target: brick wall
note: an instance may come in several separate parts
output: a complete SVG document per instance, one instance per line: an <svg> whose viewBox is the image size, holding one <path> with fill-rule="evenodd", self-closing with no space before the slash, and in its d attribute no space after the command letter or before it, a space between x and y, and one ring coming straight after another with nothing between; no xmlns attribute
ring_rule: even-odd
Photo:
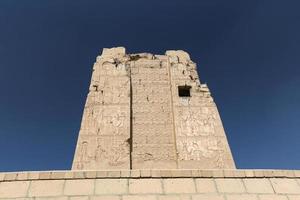
<svg viewBox="0 0 300 200"><path fill-rule="evenodd" d="M130 171L63 171L41 172L0 173L0 199L37 200L199 200L300 200L300 170L296 171L270 170L134 170Z"/></svg>

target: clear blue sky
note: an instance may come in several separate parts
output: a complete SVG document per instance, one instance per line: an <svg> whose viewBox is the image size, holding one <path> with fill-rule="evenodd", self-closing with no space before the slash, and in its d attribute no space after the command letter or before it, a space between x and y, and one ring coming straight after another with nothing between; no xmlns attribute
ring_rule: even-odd
<svg viewBox="0 0 300 200"><path fill-rule="evenodd" d="M87 92L93 63L103 47L125 46L128 52L150 52L163 55L166 49L182 49L189 52L193 60L197 62L202 83L208 83L221 114L234 157L238 168L271 168L300 169L300 1L296 0L225 0L88 0L0 0L0 171L70 169Z"/></svg>

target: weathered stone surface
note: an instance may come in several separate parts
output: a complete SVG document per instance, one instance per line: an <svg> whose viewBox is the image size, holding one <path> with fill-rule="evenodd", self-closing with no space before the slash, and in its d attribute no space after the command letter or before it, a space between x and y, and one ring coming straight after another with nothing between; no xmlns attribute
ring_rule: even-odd
<svg viewBox="0 0 300 200"><path fill-rule="evenodd" d="M259 195L259 199L262 200L288 200L287 196L281 195Z"/></svg>
<svg viewBox="0 0 300 200"><path fill-rule="evenodd" d="M200 195L192 195L192 200L224 200L224 199L223 195L211 194L204 195L202 194Z"/></svg>
<svg viewBox="0 0 300 200"><path fill-rule="evenodd" d="M134 194L143 194L141 193L148 194L152 194L150 193L158 194L162 193L162 184L160 179L132 179L130 180L129 181L129 193Z"/></svg>
<svg viewBox="0 0 300 200"><path fill-rule="evenodd" d="M226 195L226 200L258 200L256 195L247 194L244 194L240 195Z"/></svg>
<svg viewBox="0 0 300 200"><path fill-rule="evenodd" d="M117 56L119 55L124 56L126 51L124 47L116 47L114 48L104 48L102 52L102 56L113 56L111 57Z"/></svg>
<svg viewBox="0 0 300 200"><path fill-rule="evenodd" d="M239 179L234 179L228 178L230 179L217 179L215 180L217 185L218 191L222 193L244 193L245 191L242 181Z"/></svg>
<svg viewBox="0 0 300 200"><path fill-rule="evenodd" d="M30 186L28 194L29 197L36 197L49 196L47 197L54 196L58 196L63 194L63 192L64 180L42 180L38 181L33 181L30 185Z"/></svg>
<svg viewBox="0 0 300 200"><path fill-rule="evenodd" d="M268 179L245 179L244 182L247 192L252 193L274 193L273 189Z"/></svg>
<svg viewBox="0 0 300 200"><path fill-rule="evenodd" d="M0 197L3 198L10 198L25 197L27 193L27 191L29 187L29 181L19 181L15 182L0 182Z"/></svg>
<svg viewBox="0 0 300 200"><path fill-rule="evenodd" d="M124 179L99 179L97 180L96 181L96 185L95 193L98 194L126 194L128 190L128 180Z"/></svg>
<svg viewBox="0 0 300 200"><path fill-rule="evenodd" d="M300 186L297 182L296 180L284 178L278 178L276 179L271 179L271 182L276 193L280 193L285 194L283 193L296 194L300 194Z"/></svg>
<svg viewBox="0 0 300 200"><path fill-rule="evenodd" d="M196 192L194 180L190 178L182 178L180 179L165 179L163 180L164 188L165 193L194 193Z"/></svg>
<svg viewBox="0 0 300 200"><path fill-rule="evenodd" d="M24 180L4 180L0 181L0 200L103 200L137 200L141 199L158 200L257 200L299 200L300 196L298 192L299 182L300 178L295 176L286 178L281 177L284 175L295 174L290 170L272 170L273 177L265 177L257 178L255 172L258 170L246 170L254 173L246 173L242 170L229 170L225 174L223 170L198 170L197 176L193 177L194 169L188 170L177 169L167 170L155 170L134 170L131 177L131 170L118 171L120 170L96 171L74 171L70 173L67 171L60 171L60 174L52 176L53 172L35 172L34 178L29 176ZM6 173L11 177L19 177L16 175L22 173ZM52 175L46 181L44 176L50 173ZM259 170L263 174L268 171L263 170ZM67 177L62 179L63 175Z"/></svg>
<svg viewBox="0 0 300 200"><path fill-rule="evenodd" d="M155 169L197 168L208 169L235 168L234 162L227 141L219 113L206 84L200 83L196 68L196 64L191 61L187 52L173 50L167 51L165 55L154 55L149 53L127 54L122 46L117 48L103 49L102 55L98 57L94 66L90 85L83 114L81 126L72 168L73 170L92 169ZM188 96L181 96L182 90L188 92Z"/></svg>
<svg viewBox="0 0 300 200"><path fill-rule="evenodd" d="M160 196L159 195L158 200L181 200L180 196L178 195L179 196L175 195L173 196Z"/></svg>
<svg viewBox="0 0 300 200"><path fill-rule="evenodd" d="M30 198L26 198L22 199L24 198L20 199L19 198L16 200L34 200L32 199L37 200L69 200L69 198L67 196L63 197L65 196L61 196L59 197L40 197Z"/></svg>
<svg viewBox="0 0 300 200"><path fill-rule="evenodd" d="M200 193L212 193L216 192L216 188L215 185L214 180L210 179L195 179L197 192Z"/></svg>
<svg viewBox="0 0 300 200"><path fill-rule="evenodd" d="M79 196L75 197L69 197L69 200L89 200L89 197L87 196Z"/></svg>
<svg viewBox="0 0 300 200"><path fill-rule="evenodd" d="M64 191L64 194L67 195L90 195L94 193L94 184L95 180L89 180L91 179L86 180L85 179L81 180L66 180Z"/></svg>
<svg viewBox="0 0 300 200"><path fill-rule="evenodd" d="M289 200L300 200L300 195L290 195L288 196Z"/></svg>
<svg viewBox="0 0 300 200"><path fill-rule="evenodd" d="M125 195L127 196L122 196L122 200L157 200L155 195Z"/></svg>
<svg viewBox="0 0 300 200"><path fill-rule="evenodd" d="M90 200L120 200L121 197L119 196L94 196L90 197Z"/></svg>

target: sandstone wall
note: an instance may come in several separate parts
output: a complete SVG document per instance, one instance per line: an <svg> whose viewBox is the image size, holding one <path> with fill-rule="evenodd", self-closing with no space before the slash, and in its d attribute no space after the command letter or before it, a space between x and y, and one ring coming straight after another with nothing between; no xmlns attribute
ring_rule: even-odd
<svg viewBox="0 0 300 200"><path fill-rule="evenodd" d="M207 86L199 81L196 65L185 51L167 51L165 55L155 55L148 53L126 54L124 47L108 49L103 49L102 55L98 56L93 68L92 78L85 106L75 154L72 169L77 170L90 169L174 169L178 168L187 169L222 169L235 168L235 166L217 108ZM179 88L187 87L189 95L180 97Z"/></svg>
<svg viewBox="0 0 300 200"><path fill-rule="evenodd" d="M178 156L178 168L190 169L195 168L209 169L216 168L235 168L235 166L222 123L222 122L215 103L206 84L201 84L199 78L197 71L196 64L192 61L187 53L179 50L180 51L167 51L166 54L168 56L170 69L173 109L174 120L175 124L176 140ZM179 87L190 87L190 97L179 97Z"/></svg>
<svg viewBox="0 0 300 200"><path fill-rule="evenodd" d="M162 168L166 169L173 168L177 168L177 162L176 147L174 135L174 125L172 111L171 97L170 82L167 56L156 57L151 54L136 54L139 58L136 60L131 61L132 94L132 102L133 118L132 129L133 149L132 154L133 169L143 169Z"/></svg>
<svg viewBox="0 0 300 200"><path fill-rule="evenodd" d="M65 171L43 172L1 173L0 174L0 199L7 200L11 199L22 200L300 200L300 171L247 170L133 170L131 171Z"/></svg>
<svg viewBox="0 0 300 200"><path fill-rule="evenodd" d="M97 62L94 64L90 87L85 106L75 154L72 169L129 169L130 163L130 147L128 141L130 137L130 82L126 65L125 48L119 48L117 49L104 49L102 55L97 58Z"/></svg>

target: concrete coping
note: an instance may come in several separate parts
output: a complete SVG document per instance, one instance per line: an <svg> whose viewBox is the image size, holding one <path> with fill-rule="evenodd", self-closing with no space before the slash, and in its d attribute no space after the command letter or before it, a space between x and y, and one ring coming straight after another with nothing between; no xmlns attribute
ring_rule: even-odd
<svg viewBox="0 0 300 200"><path fill-rule="evenodd" d="M39 171L17 172L6 172L0 173L0 182L13 181L36 180L47 180L70 179L87 179L120 178L300 178L300 170L201 170L193 169L189 170L181 169L168 170L148 169L142 170L104 170L100 171L80 170L51 171Z"/></svg>

